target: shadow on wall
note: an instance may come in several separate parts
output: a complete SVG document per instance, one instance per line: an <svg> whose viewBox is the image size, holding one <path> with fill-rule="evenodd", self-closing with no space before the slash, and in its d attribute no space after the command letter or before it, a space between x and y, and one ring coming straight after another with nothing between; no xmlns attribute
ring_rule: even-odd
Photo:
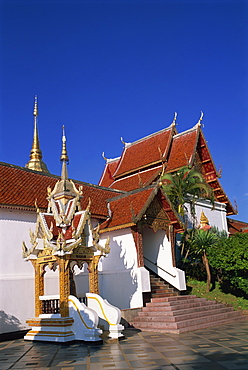
<svg viewBox="0 0 248 370"><path fill-rule="evenodd" d="M24 329L24 328L21 323L15 316L8 314L7 314L2 310L0 310L0 333L14 332L17 331Z"/></svg>
<svg viewBox="0 0 248 370"><path fill-rule="evenodd" d="M100 263L101 267L99 271L99 294L111 304L120 308L130 308L130 303L138 289L138 283L135 266L135 259L128 260L126 251L121 242L113 241L111 244L111 250L109 256L101 258ZM85 266L84 271L79 272L75 277L74 275L76 285L77 295L81 296L88 292L88 283L89 275L86 268L86 263Z"/></svg>
<svg viewBox="0 0 248 370"><path fill-rule="evenodd" d="M131 261L128 259L126 250L122 245L122 241L120 241L120 245L119 246L121 250L120 256L120 260L124 267L128 277L128 285L129 289L127 290L125 285L125 289L124 291L128 298L130 303L132 299L138 288L138 281L135 269L135 260ZM121 286L123 287L122 283Z"/></svg>

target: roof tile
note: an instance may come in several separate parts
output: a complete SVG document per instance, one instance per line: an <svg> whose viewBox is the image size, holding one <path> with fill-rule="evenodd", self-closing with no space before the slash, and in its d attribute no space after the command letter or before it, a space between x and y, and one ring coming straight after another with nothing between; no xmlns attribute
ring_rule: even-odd
<svg viewBox="0 0 248 370"><path fill-rule="evenodd" d="M56 182L60 180L60 177L48 174L42 174L38 172L26 169L21 167L0 163L0 205L5 206L12 206L12 208L26 208L35 209L35 201L37 200L38 207L42 209L46 209L48 204L47 199L47 189L49 185L52 189ZM106 206L106 200L122 193L117 191L81 182L75 182L77 188L80 184L83 188L83 196L81 200L82 209L86 209L90 197L91 200L91 213L93 215L105 218L108 214Z"/></svg>
<svg viewBox="0 0 248 370"><path fill-rule="evenodd" d="M166 157L172 138L174 128L171 125L170 127L157 133L144 138L135 142L131 144L126 145L121 157L119 164L115 173L114 174L115 179L125 174L144 167L160 161L162 162L162 158Z"/></svg>

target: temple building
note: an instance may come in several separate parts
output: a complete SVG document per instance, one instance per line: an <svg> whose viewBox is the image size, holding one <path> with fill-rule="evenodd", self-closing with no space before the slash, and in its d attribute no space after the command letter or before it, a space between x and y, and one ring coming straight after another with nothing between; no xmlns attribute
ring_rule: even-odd
<svg viewBox="0 0 248 370"><path fill-rule="evenodd" d="M88 294L98 295L120 309L123 315L130 310L141 309L151 295L151 277L154 273L171 286L178 293L186 290L185 273L177 267L176 254L177 235L183 231L181 220L164 192L161 176L165 173L172 173L185 166L199 170L214 192L215 204L214 210L208 200L200 200L195 208L198 225L203 222L227 231L227 215L234 215L235 211L219 181L220 175L216 169L203 134L201 124L202 117L194 127L179 134L176 129L176 116L169 127L131 143L125 143L120 157L113 159L105 159L106 163L98 185L69 180L67 166L68 158L65 133L62 134L61 177L49 173L42 159L37 127L38 109L37 98L35 98L34 113L34 138L29 161L25 168L5 163L0 163L0 232L1 237L0 276L0 292L1 310L0 333L14 332L27 329L27 322L33 328L25 338L34 340L36 332L33 327L39 327L39 341L44 336L41 322L45 319L49 321L48 310L53 309L61 325L73 325L70 319L71 307L76 305L74 298L84 302L87 297L93 302L100 299ZM67 341L66 336L78 339L73 330L65 332L61 329L61 341ZM118 319L114 324L118 334L120 330Z"/></svg>

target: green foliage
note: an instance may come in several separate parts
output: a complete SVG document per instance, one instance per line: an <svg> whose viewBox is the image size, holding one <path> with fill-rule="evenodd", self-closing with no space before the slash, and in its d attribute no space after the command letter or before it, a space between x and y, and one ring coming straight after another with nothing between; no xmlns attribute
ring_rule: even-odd
<svg viewBox="0 0 248 370"><path fill-rule="evenodd" d="M192 236L191 243L191 249L192 253L198 254L202 255L204 253L208 254L211 248L215 246L218 242L218 238L216 234L210 231L212 229L207 230L201 229L195 229Z"/></svg>
<svg viewBox="0 0 248 370"><path fill-rule="evenodd" d="M216 269L221 286L224 291L228 292L232 292L238 296L243 296L248 297L248 234L244 233L238 233L226 239L220 239L216 247L212 249L209 256L209 260L212 267Z"/></svg>
<svg viewBox="0 0 248 370"><path fill-rule="evenodd" d="M178 214L184 217L186 209L185 203L189 204L190 208L190 212L193 217L195 216L195 204L197 200L205 198L211 200L212 204L214 203L214 198L212 190L207 184L204 179L200 172L193 169L189 169L188 167L183 167L175 173L171 174L165 174L162 178L163 184L164 182L163 188Z"/></svg>
<svg viewBox="0 0 248 370"><path fill-rule="evenodd" d="M210 260L212 266L216 268L221 268L226 271L243 270L248 270L248 233L238 233L226 239L220 239L215 249L211 251Z"/></svg>
<svg viewBox="0 0 248 370"><path fill-rule="evenodd" d="M221 285L217 282L215 286L210 292L206 292L205 287L205 283L198 281L194 279L188 279L187 283L188 293L195 295L199 297L203 297L208 299L211 300L215 300L219 302L232 305L236 310L248 310L248 300L243 297L237 297L231 293L227 293L223 292Z"/></svg>

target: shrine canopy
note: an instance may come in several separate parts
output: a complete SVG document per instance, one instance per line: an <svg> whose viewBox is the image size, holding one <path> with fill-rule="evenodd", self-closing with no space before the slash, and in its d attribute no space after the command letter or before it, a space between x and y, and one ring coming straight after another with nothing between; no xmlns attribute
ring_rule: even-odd
<svg viewBox="0 0 248 370"><path fill-rule="evenodd" d="M36 202L36 205L38 214L37 219L35 233L30 232L32 246L29 250L23 242L23 258L31 258L39 256L42 249L47 250L49 255L58 255L62 256L73 251L79 247L87 247L91 246L93 253L100 249L98 243L99 240L98 233L92 225L90 211L91 201L89 197L87 208L82 211L80 200L83 197L82 186L76 187L73 181L68 179L68 173L67 169L68 157L66 147L66 139L63 132L62 140L63 144L61 158L62 165L61 180L57 181L52 191L50 186L47 188L48 198L47 196L48 205L47 212L41 212ZM107 245L105 250L101 246L101 251L110 252ZM43 245L39 245L39 240L43 242Z"/></svg>
<svg viewBox="0 0 248 370"><path fill-rule="evenodd" d="M104 170L99 182L99 185L123 191L130 191L143 188L157 182L163 173L172 173L185 166L198 170L212 189L214 193L215 201L226 204L226 211L228 216L236 213L236 212L224 191L220 183L221 171L217 171L205 139L203 133L201 125L202 115L197 124L193 128L178 134L175 125L175 119L169 127L131 143L124 143L124 148L121 156L115 159L109 160L105 158L106 162Z"/></svg>

